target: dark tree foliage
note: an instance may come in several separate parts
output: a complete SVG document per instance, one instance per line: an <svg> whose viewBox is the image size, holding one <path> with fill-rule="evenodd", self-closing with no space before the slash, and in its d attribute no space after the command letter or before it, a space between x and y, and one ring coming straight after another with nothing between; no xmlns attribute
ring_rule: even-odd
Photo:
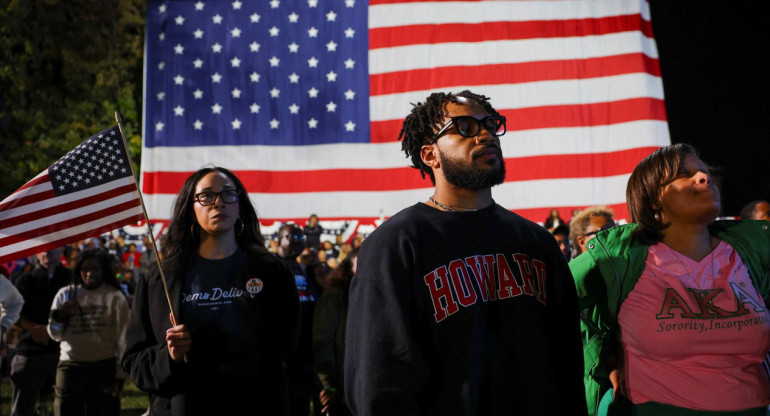
<svg viewBox="0 0 770 416"><path fill-rule="evenodd" d="M142 70L146 3L139 0L0 0L0 172L0 200L10 194L91 135L115 124L114 111L121 112L131 155L137 168L141 146Z"/></svg>

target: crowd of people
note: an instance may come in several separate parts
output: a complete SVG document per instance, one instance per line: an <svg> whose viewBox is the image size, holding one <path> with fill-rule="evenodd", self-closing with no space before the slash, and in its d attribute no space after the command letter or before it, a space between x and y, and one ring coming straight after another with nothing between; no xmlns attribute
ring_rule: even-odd
<svg viewBox="0 0 770 416"><path fill-rule="evenodd" d="M119 415L119 396L128 374L122 369L119 360L125 353L129 311L133 307L138 280L152 279L157 270L155 253L148 236L126 241L125 237L108 233L0 266L0 303L2 310L0 325L2 356L1 373L3 382L11 382L13 389L11 406L13 415L45 415L49 407L62 415ZM335 299L347 295L340 287L348 285L355 271L355 258L364 235L355 235L346 243L338 234L332 244L331 235L324 235L316 215L312 215L305 226L285 224L276 235L253 238L263 249L263 255L278 260L292 271L294 278L286 281L296 286L301 310L299 338L283 346L282 350L296 350L286 358L290 386L288 393L293 415L307 415L313 405L318 415L324 409L344 403L341 382L341 357L344 338L345 312L341 302L329 302L322 294L331 290ZM191 357L201 357L221 348L215 343L206 352L202 344ZM185 325L194 325L198 318L184 313ZM148 297L140 297L137 307L151 309L147 304ZM179 265L171 249L168 263ZM210 272L221 270L219 264L210 264ZM160 240L172 245L180 240L171 238ZM293 297L294 289L288 284L284 291ZM314 314L316 304L320 305L318 315ZM283 397L279 392L268 397ZM321 363L316 370L314 361Z"/></svg>
<svg viewBox="0 0 770 416"><path fill-rule="evenodd" d="M626 193L630 216L628 224L617 225L612 211L600 206L578 209L565 221L555 208L540 225L526 220L492 200L491 188L503 182L506 173L500 145L507 123L485 96L466 91L455 94L433 93L405 118L399 139L414 168L434 184L434 195L392 216L368 237L328 241L316 214L303 225L287 223L267 239L240 178L224 167L204 167L187 178L175 200L171 221L161 240L161 268L145 241L139 245L105 237L43 252L2 272L3 350L13 387L13 415L32 415L52 391L56 415L117 415L121 390L126 377L149 396L149 415L198 415L239 413L252 405L255 413L275 415L611 415L765 415L770 399L770 382L763 364L770 348L770 227L767 201L753 201L742 212L743 220L718 220L721 199L708 167L686 143L662 147L643 159L631 174Z"/></svg>

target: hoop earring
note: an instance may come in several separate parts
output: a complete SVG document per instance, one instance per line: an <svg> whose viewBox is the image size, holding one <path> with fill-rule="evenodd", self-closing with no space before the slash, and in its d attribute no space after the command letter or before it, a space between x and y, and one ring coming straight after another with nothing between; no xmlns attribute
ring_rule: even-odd
<svg viewBox="0 0 770 416"><path fill-rule="evenodd" d="M245 228L245 225L243 221L239 218L237 220L240 224L240 229L236 232L236 236L240 236L243 232Z"/></svg>

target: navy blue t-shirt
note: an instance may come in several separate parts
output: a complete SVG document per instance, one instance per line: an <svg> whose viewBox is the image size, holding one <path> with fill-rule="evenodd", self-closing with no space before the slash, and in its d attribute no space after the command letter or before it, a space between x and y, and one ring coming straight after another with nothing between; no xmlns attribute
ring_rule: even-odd
<svg viewBox="0 0 770 416"><path fill-rule="evenodd" d="M250 295L245 289L241 277L248 264L247 254L241 250L237 250L234 254L224 259L214 260L197 257L187 272L182 291L181 313L183 321L192 335L192 346L190 354L190 362L197 366L204 366L203 370L223 374L243 374L253 370L256 363L253 356L258 344L254 309L249 304Z"/></svg>

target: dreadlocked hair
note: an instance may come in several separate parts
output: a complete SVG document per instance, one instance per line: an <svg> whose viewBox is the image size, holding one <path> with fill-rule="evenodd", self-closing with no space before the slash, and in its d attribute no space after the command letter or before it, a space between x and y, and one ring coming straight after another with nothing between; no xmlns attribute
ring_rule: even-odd
<svg viewBox="0 0 770 416"><path fill-rule="evenodd" d="M479 104L491 115L500 115L489 103L489 97L473 93L467 89L458 93L434 93L427 97L424 103L412 103L413 108L404 121L398 139L402 141L402 149L407 157L411 159L412 167L419 170L423 179L427 173L435 186L435 178L431 168L422 161L421 154L421 147L427 144L439 128L439 124L446 115L444 108L445 103L457 103L459 96L471 100Z"/></svg>

